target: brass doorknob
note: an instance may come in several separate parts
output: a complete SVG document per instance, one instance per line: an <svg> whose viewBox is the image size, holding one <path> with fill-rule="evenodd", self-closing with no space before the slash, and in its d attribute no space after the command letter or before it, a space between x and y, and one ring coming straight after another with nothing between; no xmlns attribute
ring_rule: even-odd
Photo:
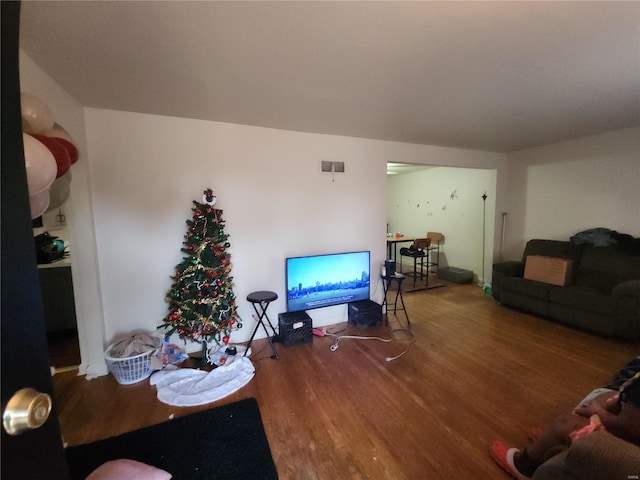
<svg viewBox="0 0 640 480"><path fill-rule="evenodd" d="M3 414L3 425L7 433L11 435L18 435L27 431L41 427L47 420L51 411L52 405L51 397L48 394L39 392L32 388L24 388L15 393L8 402Z"/></svg>

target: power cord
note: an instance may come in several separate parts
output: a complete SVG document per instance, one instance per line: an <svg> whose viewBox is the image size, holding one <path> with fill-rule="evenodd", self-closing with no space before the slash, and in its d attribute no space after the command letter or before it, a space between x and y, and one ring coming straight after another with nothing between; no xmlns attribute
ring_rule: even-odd
<svg viewBox="0 0 640 480"><path fill-rule="evenodd" d="M313 328L313 334L320 337L329 336L335 337L335 341L330 347L330 351L334 352L338 350L339 346L340 340L344 339L365 340L375 340L387 343L392 342L393 338L385 338L373 336L369 336L339 335L327 332L326 326L321 330ZM409 333L412 338L407 348L401 353L393 357L386 357L385 361L390 362L400 358L409 351L412 344L416 342L416 336L408 329L404 328L392 329L391 332L392 336L396 332L404 331Z"/></svg>
<svg viewBox="0 0 640 480"><path fill-rule="evenodd" d="M360 336L344 335L336 336L334 343L330 347L330 351L335 352L339 347L339 343L341 339L345 339L368 340L376 340L384 342L391 342L392 340L391 338L387 339L379 337L375 337L371 336L367 337Z"/></svg>
<svg viewBox="0 0 640 480"><path fill-rule="evenodd" d="M387 357L384 359L388 362L392 361L400 358L409 351L410 347L415 343L417 339L415 335L409 329L405 328L397 328L399 329L394 329L390 332L392 333L401 331L408 332L411 336L412 338L407 347L402 353L393 357Z"/></svg>

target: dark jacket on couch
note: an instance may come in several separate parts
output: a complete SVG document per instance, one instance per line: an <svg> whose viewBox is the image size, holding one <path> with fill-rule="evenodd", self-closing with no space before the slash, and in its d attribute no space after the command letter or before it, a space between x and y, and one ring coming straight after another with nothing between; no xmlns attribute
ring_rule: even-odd
<svg viewBox="0 0 640 480"><path fill-rule="evenodd" d="M530 240L527 244L521 261L500 262L493 266L492 292L495 299L502 304L513 307L572 326L608 336L629 340L640 340L640 255L633 245L618 243L601 246L590 244L578 244L568 241L542 240ZM526 260L529 255L571 259L572 271L565 286L558 286L523 278Z"/></svg>

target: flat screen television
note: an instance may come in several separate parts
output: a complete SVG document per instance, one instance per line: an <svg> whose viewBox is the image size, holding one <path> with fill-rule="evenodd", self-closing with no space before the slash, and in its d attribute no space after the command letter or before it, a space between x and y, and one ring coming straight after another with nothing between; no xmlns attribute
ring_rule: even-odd
<svg viewBox="0 0 640 480"><path fill-rule="evenodd" d="M370 291L370 252L366 251L286 258L286 265L287 311L292 312L302 311L369 299Z"/></svg>

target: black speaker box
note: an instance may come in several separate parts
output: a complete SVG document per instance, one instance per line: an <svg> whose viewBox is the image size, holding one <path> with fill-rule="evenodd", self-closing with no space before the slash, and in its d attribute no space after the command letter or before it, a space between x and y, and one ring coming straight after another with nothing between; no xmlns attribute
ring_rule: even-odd
<svg viewBox="0 0 640 480"><path fill-rule="evenodd" d="M389 277L393 276L396 270L396 262L392 260L385 260L385 277Z"/></svg>
<svg viewBox="0 0 640 480"><path fill-rule="evenodd" d="M311 343L313 339L312 326L312 320L306 312L302 311L300 312L288 312L278 314L279 326L279 336L282 343L286 347L296 346Z"/></svg>
<svg viewBox="0 0 640 480"><path fill-rule="evenodd" d="M382 321L382 306L370 300L364 300L362 301L352 302L348 304L348 322L360 329L367 329L379 325Z"/></svg>

